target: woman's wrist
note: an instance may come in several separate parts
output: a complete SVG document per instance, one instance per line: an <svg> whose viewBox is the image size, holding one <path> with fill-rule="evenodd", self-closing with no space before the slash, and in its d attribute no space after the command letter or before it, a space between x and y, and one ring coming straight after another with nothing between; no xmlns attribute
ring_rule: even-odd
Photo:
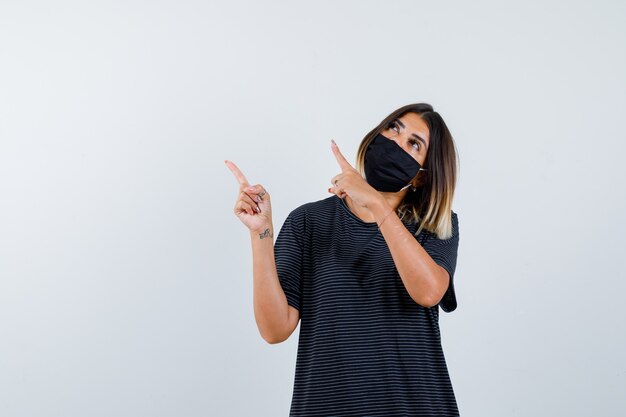
<svg viewBox="0 0 626 417"><path fill-rule="evenodd" d="M273 228L273 224L269 223L257 229L251 229L250 232L251 237L255 238L259 238L263 239L269 237L273 237L274 233Z"/></svg>
<svg viewBox="0 0 626 417"><path fill-rule="evenodd" d="M378 228L380 229L380 228L384 222L395 210L392 208L390 208L386 214L381 219L377 221Z"/></svg>
<svg viewBox="0 0 626 417"><path fill-rule="evenodd" d="M395 211L394 208L389 205L384 197L381 196L380 200L379 200L372 206L371 211L377 224L379 228L385 220L389 215Z"/></svg>

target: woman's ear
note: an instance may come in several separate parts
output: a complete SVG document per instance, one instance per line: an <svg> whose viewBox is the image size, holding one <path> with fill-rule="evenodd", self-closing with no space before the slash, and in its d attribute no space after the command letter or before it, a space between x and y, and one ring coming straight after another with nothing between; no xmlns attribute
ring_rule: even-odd
<svg viewBox="0 0 626 417"><path fill-rule="evenodd" d="M425 176L422 172L424 171L419 171L415 178L411 182L414 187L419 187L423 185L424 184Z"/></svg>

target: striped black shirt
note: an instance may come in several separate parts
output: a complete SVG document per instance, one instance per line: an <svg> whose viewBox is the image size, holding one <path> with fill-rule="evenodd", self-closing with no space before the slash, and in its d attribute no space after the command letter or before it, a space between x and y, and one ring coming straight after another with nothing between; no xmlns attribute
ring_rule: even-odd
<svg viewBox="0 0 626 417"><path fill-rule="evenodd" d="M351 212L344 200L334 195L321 200L304 204L290 212L277 237L274 248L278 276L289 304L300 311L300 329L290 417L311 416L410 416L431 417L458 416L459 412L441 344L438 307L449 313L457 307L453 280L459 239L457 214L452 210L453 236L442 241L435 234L423 230L416 238L433 259L450 273L450 284L439 305L429 308L419 305L410 297L399 275L386 242L375 222L365 222ZM404 222L408 230L415 234L418 225Z"/></svg>

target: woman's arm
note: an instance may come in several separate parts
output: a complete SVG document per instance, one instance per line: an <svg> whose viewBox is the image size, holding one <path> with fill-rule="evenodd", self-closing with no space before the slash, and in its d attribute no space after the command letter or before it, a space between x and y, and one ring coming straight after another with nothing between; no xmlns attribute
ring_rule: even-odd
<svg viewBox="0 0 626 417"><path fill-rule="evenodd" d="M447 271L433 260L427 252L407 229L386 200L374 188L369 185L357 170L353 168L341 153L336 144L332 141L331 148L343 172L335 176L332 181L336 185L328 190L342 198L347 195L360 206L367 207L375 217L381 232L387 243L401 278L411 298L417 303L425 307L432 307L439 303L448 287L449 275Z"/></svg>
<svg viewBox="0 0 626 417"><path fill-rule="evenodd" d="M296 327L299 319L299 311L293 307L288 305L286 296L279 281L275 262L273 236L274 236L270 195L260 183L251 187L245 176L237 166L231 161L224 161L239 183L239 192L234 209L234 213L250 231L253 259L253 300L256 323L262 337L269 343L278 343L288 338Z"/></svg>
<svg viewBox="0 0 626 417"><path fill-rule="evenodd" d="M376 218L380 227L380 231L386 241L397 269L408 293L415 302L425 307L432 307L439 303L448 287L449 281L449 274L443 267L436 263L405 226L392 208L384 199L380 199L377 203L372 205L370 209Z"/></svg>
<svg viewBox="0 0 626 417"><path fill-rule="evenodd" d="M254 310L257 326L264 340L271 344L283 342L291 335L297 326L299 319L299 310L289 305L286 296L278 278L275 260L273 239L274 233L272 223L256 231L250 231L253 259L253 296Z"/></svg>

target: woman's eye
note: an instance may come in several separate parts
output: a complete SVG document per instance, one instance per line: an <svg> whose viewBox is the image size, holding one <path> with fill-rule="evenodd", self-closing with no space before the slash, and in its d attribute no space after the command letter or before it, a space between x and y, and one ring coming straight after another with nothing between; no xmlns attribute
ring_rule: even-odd
<svg viewBox="0 0 626 417"><path fill-rule="evenodd" d="M399 131L397 123L394 121L390 123L388 127L391 129L397 129L396 132L398 132Z"/></svg>
<svg viewBox="0 0 626 417"><path fill-rule="evenodd" d="M416 150L419 150L420 148L419 142L417 140L411 139L407 142Z"/></svg>

